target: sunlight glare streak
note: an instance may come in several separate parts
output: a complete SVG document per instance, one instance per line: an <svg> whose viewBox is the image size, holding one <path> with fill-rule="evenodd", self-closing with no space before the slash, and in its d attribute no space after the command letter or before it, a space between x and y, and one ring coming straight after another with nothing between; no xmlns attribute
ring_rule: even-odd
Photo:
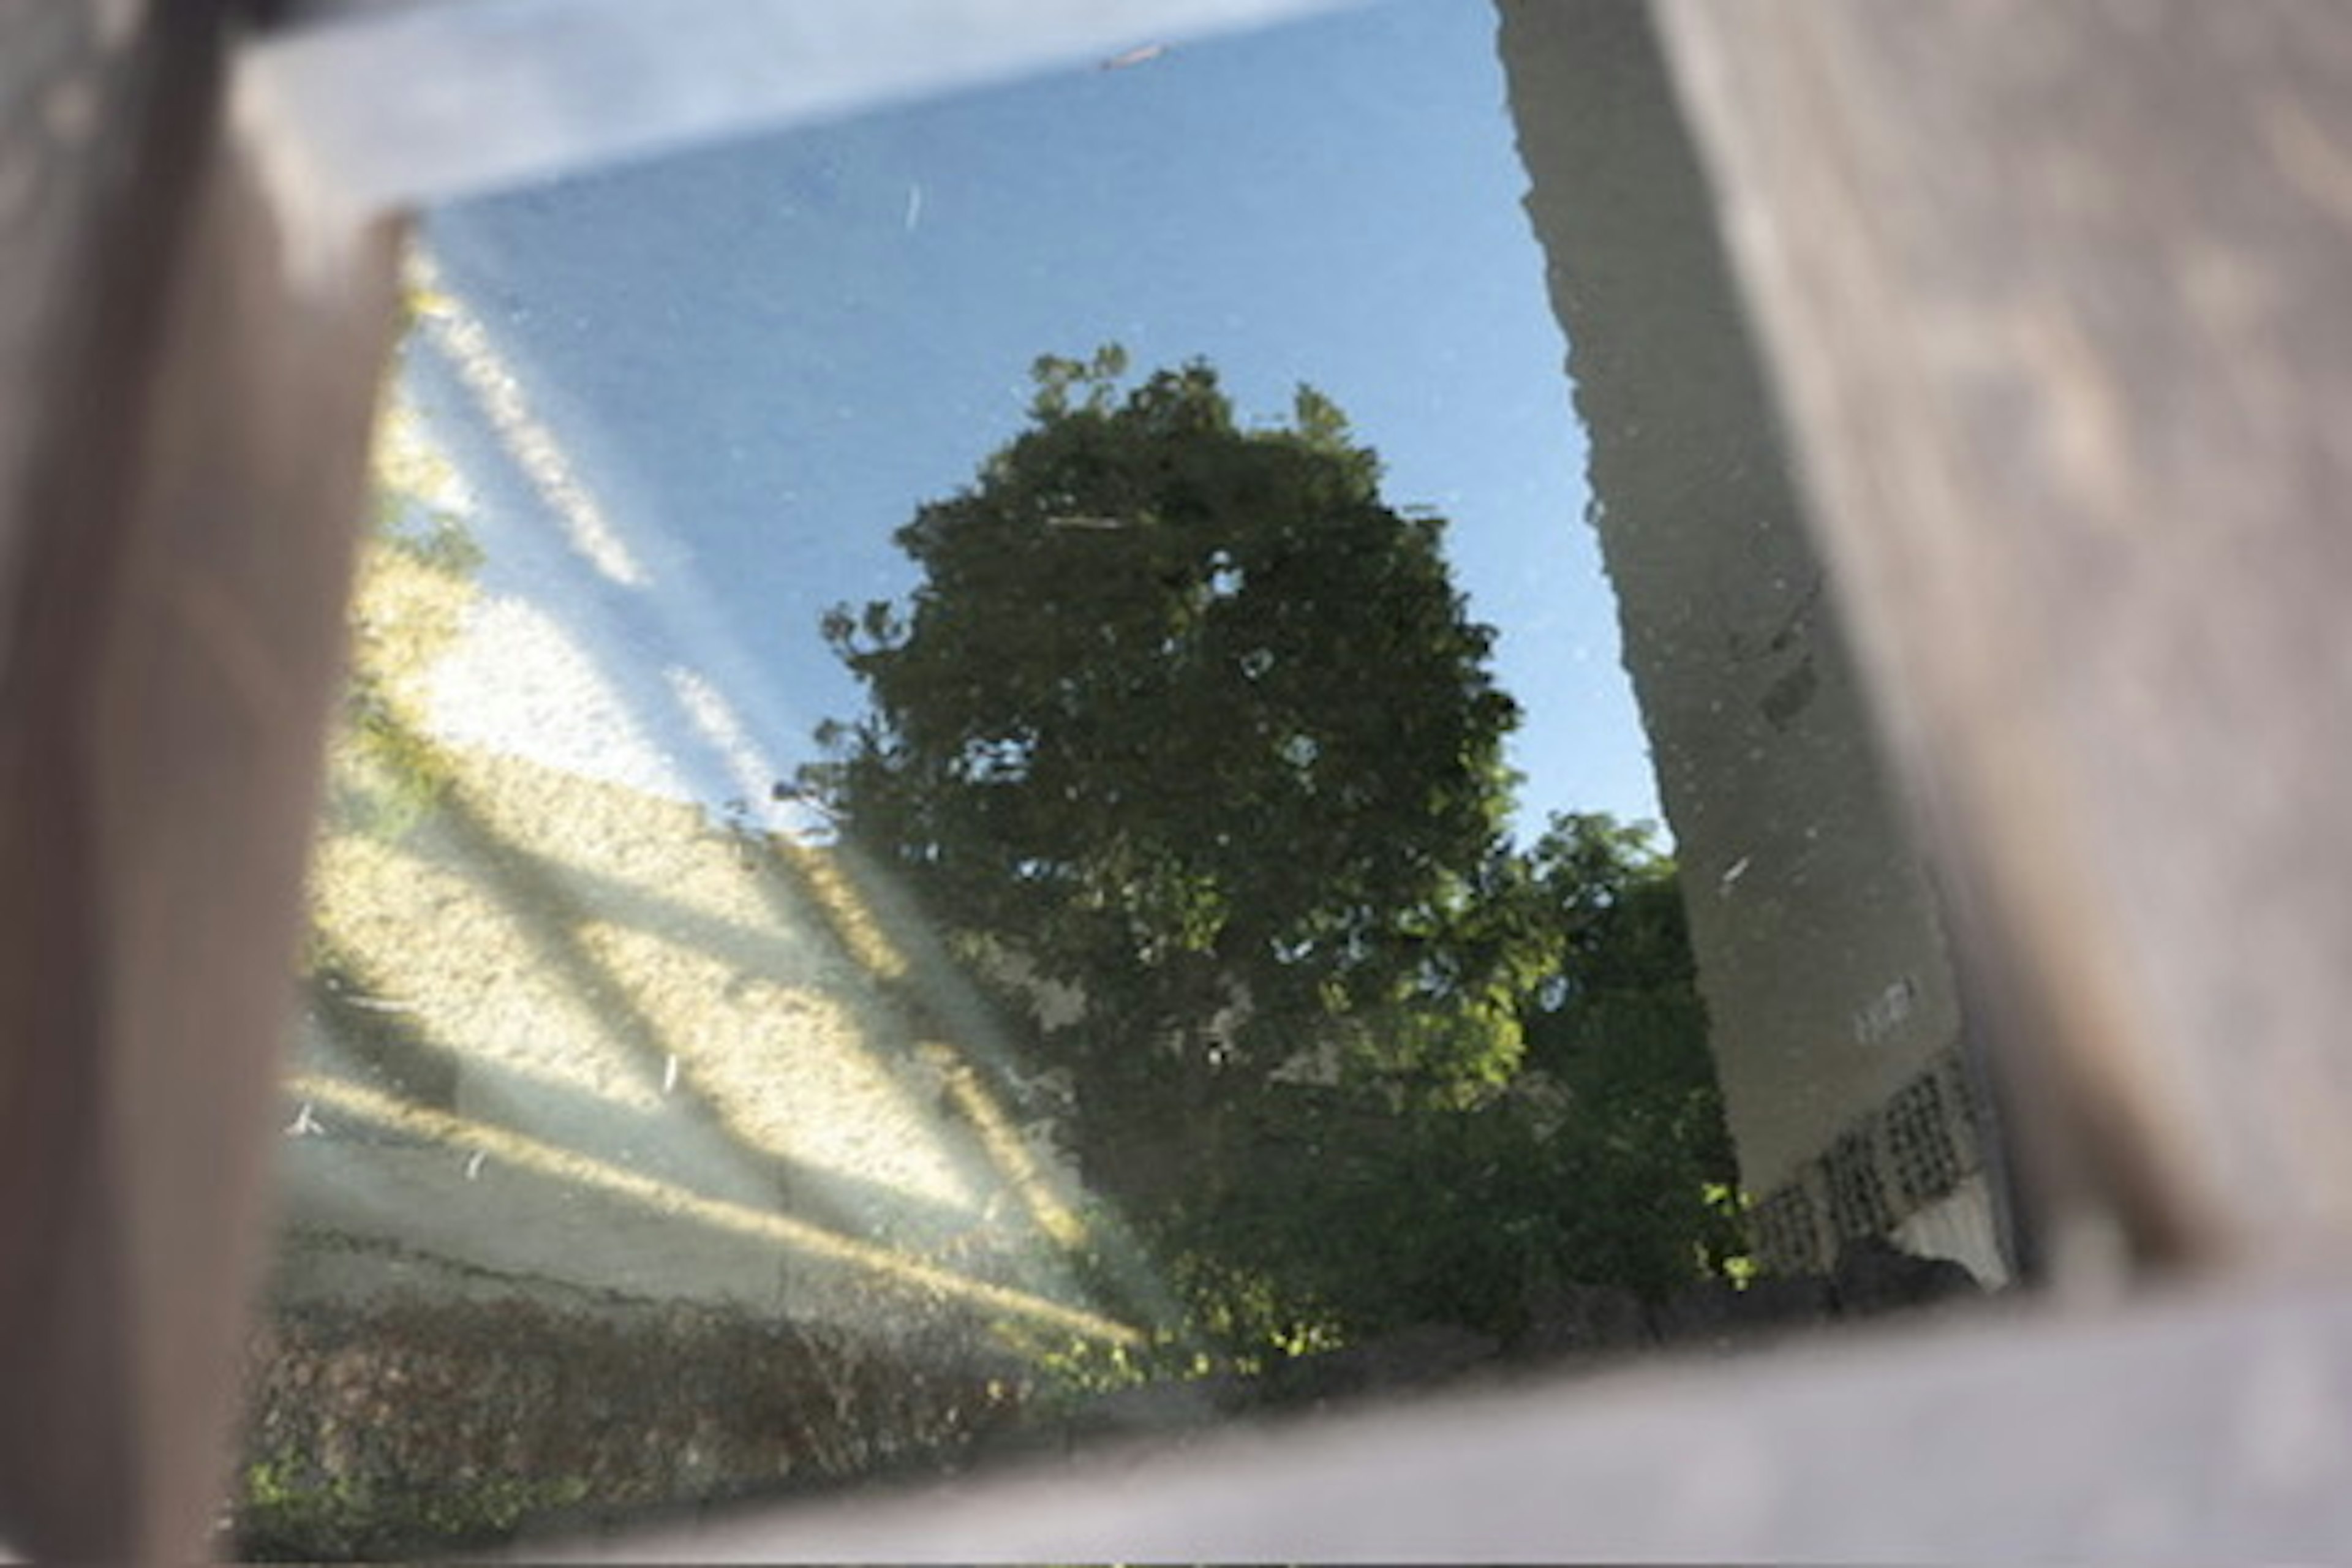
<svg viewBox="0 0 2352 1568"><path fill-rule="evenodd" d="M886 982L908 979L913 965L847 874L839 856L800 844L783 837L771 838L776 853L790 866L809 894L829 918L837 937L859 965L872 975Z"/></svg>
<svg viewBox="0 0 2352 1568"><path fill-rule="evenodd" d="M748 805L764 800L781 771L765 756L727 700L709 679L680 665L666 667L663 677L673 697L700 736L721 759L740 800Z"/></svg>
<svg viewBox="0 0 2352 1568"><path fill-rule="evenodd" d="M328 1078L299 1075L285 1084L289 1096L460 1150L483 1152L512 1166L593 1188L668 1215L875 1273L899 1286L935 1292L968 1304L1018 1315L1089 1338L1124 1345L1139 1344L1143 1337L1137 1330L1100 1315L908 1259L888 1248L846 1237L799 1219L700 1196L675 1185L499 1128L407 1103L375 1090Z"/></svg>
<svg viewBox="0 0 2352 1568"><path fill-rule="evenodd" d="M406 282L413 295L426 301L419 312L419 326L449 359L509 456L562 521L572 547L606 580L625 587L645 588L650 579L587 487L577 476L555 436L531 410L520 384L499 353L480 320L460 300L442 290L437 268L421 245L408 250Z"/></svg>
<svg viewBox="0 0 2352 1568"><path fill-rule="evenodd" d="M884 1065L874 1037L886 1025L887 1012L858 1001L856 991L814 976L798 979L776 969L752 973L663 932L592 918L578 931L583 947L667 1035L691 1091L709 1104L731 1135L773 1156L925 1202L968 1212L978 1206L969 1172L959 1170L937 1120ZM723 1007L706 1005L711 996L726 996Z"/></svg>
<svg viewBox="0 0 2352 1568"><path fill-rule="evenodd" d="M917 1049L941 1072L946 1091L979 1135L987 1152L1043 1232L1064 1249L1076 1252L1089 1241L1088 1226L1057 1192L1030 1144L1017 1131L969 1064L963 1062L952 1047L939 1041L925 1041Z"/></svg>

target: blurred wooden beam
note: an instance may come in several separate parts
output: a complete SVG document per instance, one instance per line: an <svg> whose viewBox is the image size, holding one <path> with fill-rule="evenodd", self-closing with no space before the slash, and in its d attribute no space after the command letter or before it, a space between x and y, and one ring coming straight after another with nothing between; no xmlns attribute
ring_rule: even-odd
<svg viewBox="0 0 2352 1568"><path fill-rule="evenodd" d="M2336 1557L2352 1535L2352 1299L2338 1291L2177 1299L2107 1316L1979 1312L1969 1321L1859 1331L1748 1357L1627 1367L1602 1376L1098 1450L1065 1464L888 1495L727 1510L595 1541L526 1540L516 1555L533 1562L1056 1562L1314 1563L2298 1561Z"/></svg>
<svg viewBox="0 0 2352 1568"><path fill-rule="evenodd" d="M13 8L0 18L8 210L0 233L0 1537L37 1556L198 1556L218 1490L248 1283L263 1246L270 1109L325 718L338 679L344 601L372 405L395 295L391 234L315 227L256 182L254 151L223 115L229 7L172 2Z"/></svg>
<svg viewBox="0 0 2352 1568"><path fill-rule="evenodd" d="M1137 63L1173 42L1310 16L1356 0L310 0L243 62L241 90L284 129L320 184L368 210L452 200L726 137L771 132L945 93L994 85L1038 70Z"/></svg>
<svg viewBox="0 0 2352 1568"><path fill-rule="evenodd" d="M2002 994L2023 1102L2068 1113L2044 1142L2103 1187L2143 1255L2182 1260L2341 1261L2352 1232L2352 10L2320 0L2099 0L2051 7L2011 0L1822 0L1769 10L1696 0L1659 0L1658 12L1821 531L1896 752L1934 806L1942 871Z"/></svg>

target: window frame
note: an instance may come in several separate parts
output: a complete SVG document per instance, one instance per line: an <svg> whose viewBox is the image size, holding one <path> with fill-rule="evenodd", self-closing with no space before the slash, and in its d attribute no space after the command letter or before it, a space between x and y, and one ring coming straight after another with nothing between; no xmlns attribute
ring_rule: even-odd
<svg viewBox="0 0 2352 1568"><path fill-rule="evenodd" d="M1060 1469L894 1498L799 1505L577 1547L583 1557L1298 1557L2321 1555L2352 1534L2352 1293L2335 1281L2352 1211L2348 1089L2329 1026L2351 997L2352 843L2326 809L2352 795L2352 626L2334 612L2352 444L2327 435L2352 409L2352 15L2287 0L2059 9L1816 0L1792 12L1659 0L1654 10L1832 565L1851 585L1860 654L1952 905L2049 1212L2092 1216L2053 1248L2062 1286L2116 1246L2176 1281L2090 1301L2065 1289L1979 1320L1893 1330L1761 1358L1660 1365L1085 1457ZM356 199L281 99L255 91L276 47L364 46L373 29L546 17L538 0L320 4L275 34L227 0L17 9L0 19L0 93L16 193L0 211L0 850L10 965L0 1018L0 1534L38 1554L193 1556L219 1489L244 1310L261 1260L277 1048L379 374L392 338L402 204L432 193L375 165ZM1122 35L1274 15L1275 0L1164 0L1118 15ZM1024 58L1097 48L1110 22L1061 8ZM873 76L874 93L963 79L940 49L929 71ZM741 102L638 140L761 120ZM618 17L634 0L574 0L576 16ZM997 16L970 0L923 0L936 15ZM2260 563L2230 554L2223 526L2258 542ZM2259 910L2236 868L2269 868Z"/></svg>

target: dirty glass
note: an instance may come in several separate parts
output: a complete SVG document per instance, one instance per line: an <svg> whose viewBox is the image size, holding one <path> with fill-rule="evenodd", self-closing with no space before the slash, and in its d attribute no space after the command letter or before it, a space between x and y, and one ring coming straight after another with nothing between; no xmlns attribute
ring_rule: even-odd
<svg viewBox="0 0 2352 1568"><path fill-rule="evenodd" d="M1985 1119L1927 872L1906 846L1669 106L1634 10L1412 0L1234 37L1135 46L1087 65L440 208L417 226L376 449L376 497L314 867L280 1147L282 1216L230 1519L248 1555L405 1552L615 1525L667 1510L1055 1458L1223 1420L1294 1415L1457 1380L1505 1381L1661 1346L1693 1352L2003 1284L2011 1272Z"/></svg>

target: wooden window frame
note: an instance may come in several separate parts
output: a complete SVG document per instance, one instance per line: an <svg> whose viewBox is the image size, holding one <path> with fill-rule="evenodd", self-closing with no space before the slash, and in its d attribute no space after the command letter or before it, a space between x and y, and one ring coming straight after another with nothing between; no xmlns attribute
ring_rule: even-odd
<svg viewBox="0 0 2352 1568"><path fill-rule="evenodd" d="M2352 1538L2352 1302L2339 1274L2352 1209L2352 1060L2337 1036L2352 996L2352 623L2338 605L2352 561L2352 13L2312 0L2084 0L2081 5L1655 0L1654 10L1816 517L1897 764L1916 794L2048 1204L2077 1191L2157 1283L2087 1305L2064 1289L1972 1320L1703 1366L1672 1364L1081 1458L1058 1470L902 1498L814 1503L577 1549L581 1555L1408 1559L2332 1555ZM391 341L403 166L305 139L250 67L452 15L539 16L545 0L320 5L297 34L226 0L90 0L0 16L0 1537L39 1555L193 1556L218 1494L243 1316L262 1249L276 1055L380 368ZM1006 68L973 0L923 0L939 25L927 69L868 82L882 92ZM1245 0L1162 0L1171 26L1250 14ZM1039 3L1075 48L1118 22ZM759 118L733 100L665 125L698 133ZM575 17L646 12L635 0L575 0ZM2062 1285L2100 1237L2055 1258Z"/></svg>

